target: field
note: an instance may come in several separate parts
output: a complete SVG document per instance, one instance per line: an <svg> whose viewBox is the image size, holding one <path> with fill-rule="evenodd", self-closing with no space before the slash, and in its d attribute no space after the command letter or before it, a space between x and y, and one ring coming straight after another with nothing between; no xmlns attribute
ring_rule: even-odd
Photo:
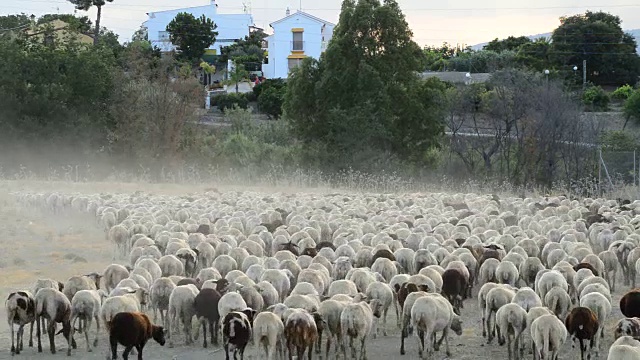
<svg viewBox="0 0 640 360"><path fill-rule="evenodd" d="M91 194L100 192L129 193L139 190L159 194L197 194L205 191L206 187L172 185L124 184L87 184L2 182L0 186L0 245L3 253L0 259L0 296L5 299L9 292L21 289L31 289L37 278L50 278L64 281L71 276L95 271L100 272L111 263L113 245L107 242L103 231L92 217L80 215L68 216L59 216L20 206L9 193L17 190L75 192ZM498 346L496 342L488 346L481 334L480 312L475 298L466 301L462 310L463 336L450 335L451 359L507 359L507 346ZM195 345L186 347L181 336L177 339L175 348L162 347L151 341L145 349L145 359L224 359L224 352L218 347L201 348L201 338ZM368 359L385 359L399 355L400 335L394 311L390 309L388 321L388 335L368 340ZM620 296L629 289L621 285L621 273L617 273L619 288L613 296L613 311L605 328L606 336L602 344L600 358L606 358L608 347L613 341L613 326L622 317L618 304ZM107 353L107 338L104 329L100 336L99 348L87 354L83 335L77 333L78 349L72 352L72 358L85 359L104 359ZM50 355L47 340L43 337L43 353L38 354L35 348L29 348L25 340L25 351L14 358L41 359L46 360L65 356L67 346L62 336L57 336L58 355ZM0 359L10 358L11 335L5 320L0 326ZM416 360L418 347L415 335L409 337L406 342L407 353L403 358ZM566 341L560 359L579 358L579 351L571 349L570 341ZM255 348L250 346L246 354L247 358L258 359ZM261 189L266 193L273 191L292 192L296 189ZM308 192L326 193L330 190L316 189L307 189ZM446 358L443 350L435 354L437 359ZM0 318L6 319L5 308L1 308ZM233 188L219 187L219 191L223 192ZM524 357L532 358L527 350Z"/></svg>

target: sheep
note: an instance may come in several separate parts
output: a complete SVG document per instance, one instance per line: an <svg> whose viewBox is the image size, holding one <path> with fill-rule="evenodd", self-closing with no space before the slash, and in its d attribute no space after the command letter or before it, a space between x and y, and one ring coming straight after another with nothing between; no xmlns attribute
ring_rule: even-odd
<svg viewBox="0 0 640 360"><path fill-rule="evenodd" d="M443 280L442 293L452 305L456 314L460 315L460 310L463 306L463 302L467 289L467 279L461 272L456 269L448 269L443 273L442 278Z"/></svg>
<svg viewBox="0 0 640 360"><path fill-rule="evenodd" d="M526 321L527 321L526 327L529 329L531 328L531 324L534 320L543 315L555 315L551 310L544 306L538 306L540 307L535 307L530 309L527 313ZM535 348L533 338L531 338L531 351L532 353ZM529 334L530 336L530 332L529 330Z"/></svg>
<svg viewBox="0 0 640 360"><path fill-rule="evenodd" d="M239 352L241 360L244 358L244 352L245 348L252 336L252 328L251 324L256 311L250 309L246 309L242 311L233 311L227 314L223 319L222 329L223 339L223 345L227 360L229 359L229 350L232 350L234 354L233 356L236 360L236 353Z"/></svg>
<svg viewBox="0 0 640 360"><path fill-rule="evenodd" d="M332 275L335 280L341 280L345 278L347 273L352 269L352 265L351 260L347 257L338 257L334 263Z"/></svg>
<svg viewBox="0 0 640 360"><path fill-rule="evenodd" d="M531 324L530 332L534 345L534 358L539 360L546 359L552 360L557 358L559 350L566 341L568 333L564 324L554 315L542 315L535 319Z"/></svg>
<svg viewBox="0 0 640 360"><path fill-rule="evenodd" d="M199 336L199 328L202 327L203 331L203 347L207 349L207 324L209 329L212 344L218 345L219 316L218 305L221 295L216 289L206 288L199 291L194 300L195 315L199 322L194 337L197 340Z"/></svg>
<svg viewBox="0 0 640 360"><path fill-rule="evenodd" d="M616 325L614 332L614 339L617 339L622 336L630 336L636 338L640 337L640 318L625 318L620 320Z"/></svg>
<svg viewBox="0 0 640 360"><path fill-rule="evenodd" d="M158 312L160 312L160 318L162 322L162 326L166 329L168 329L165 316L169 308L169 297L171 296L171 292L177 287L172 281L165 277L161 277L155 281L149 290L149 296L151 300L151 307L153 310L153 321L157 323L158 321Z"/></svg>
<svg viewBox="0 0 640 360"><path fill-rule="evenodd" d="M442 291L443 281L441 273L439 271L431 267L427 267L420 270L419 275L427 276L428 278L432 280L435 286L435 287L434 291L439 293ZM443 271L442 273L444 273L444 269Z"/></svg>
<svg viewBox="0 0 640 360"><path fill-rule="evenodd" d="M238 290L239 293L245 301L247 306L257 311L262 311L264 307L264 301L261 295L255 287L255 286L240 286Z"/></svg>
<svg viewBox="0 0 640 360"><path fill-rule="evenodd" d="M387 332L386 328L388 311L390 306L393 301L393 291L390 286L382 282L374 282L369 285L366 290L365 294L367 299L371 300L376 299L380 302L382 308L381 310L383 314L383 335L387 337ZM374 318L374 329L373 338L375 339L379 330L378 322L378 318Z"/></svg>
<svg viewBox="0 0 640 360"><path fill-rule="evenodd" d="M273 269L267 269L260 278L260 281L265 281L269 283L277 290L280 297L279 299L282 303L288 294L291 288L291 282L285 271L287 270Z"/></svg>
<svg viewBox="0 0 640 360"><path fill-rule="evenodd" d="M452 305L445 298L438 294L430 294L417 299L411 309L411 323L413 328L418 331L420 342L419 354L424 356L424 338L427 337L427 346L425 358L432 356L433 350L437 350L444 339L446 350L446 356L451 357L448 340L448 331L450 327L459 337L462 333L462 324L459 316L454 313ZM441 338L436 344L436 334L440 331L444 332Z"/></svg>
<svg viewBox="0 0 640 360"><path fill-rule="evenodd" d="M169 298L168 321L167 335L169 340L169 348L173 347L172 331L178 324L177 319L181 320L184 326L186 344L189 345L193 343L193 340L191 332L192 327L191 324L192 319L195 314L194 302L199 290L192 284L176 286L171 293Z"/></svg>
<svg viewBox="0 0 640 360"><path fill-rule="evenodd" d="M125 295L111 296L105 299L101 307L101 316L102 322L106 328L109 328L109 325L112 319L117 313L122 312L141 312L141 305L137 297L131 296L132 294Z"/></svg>
<svg viewBox="0 0 640 360"><path fill-rule="evenodd" d="M517 290L513 299L512 302L517 304L527 311L532 308L542 306L542 301L538 295L534 290L528 287L522 287Z"/></svg>
<svg viewBox="0 0 640 360"><path fill-rule="evenodd" d="M483 323L486 324L488 334L487 339L487 343L490 344L495 334L496 326L495 313L498 309L512 301L515 296L515 291L504 286L497 286L489 291L486 296L485 315L483 319ZM494 319L493 324L491 321L492 317Z"/></svg>
<svg viewBox="0 0 640 360"><path fill-rule="evenodd" d="M265 308L275 304L278 302L279 296L277 291L270 282L262 281L255 285L256 289L261 296L263 300L264 306Z"/></svg>
<svg viewBox="0 0 640 360"><path fill-rule="evenodd" d="M153 339L163 347L165 343L165 331L163 327L153 325L150 321L146 314L137 312L120 312L114 316L108 328L109 332L109 339L112 359L117 359L117 349L118 343L126 347L122 355L123 359L127 360L130 352L135 347L138 353L138 359L142 359L143 349L149 339Z"/></svg>
<svg viewBox="0 0 640 360"><path fill-rule="evenodd" d="M584 354L587 349L587 344L583 344L584 340L590 340L590 350L588 354L588 358L592 358L590 353L593 349L594 343L594 337L596 336L599 326L598 320L593 312L589 308L583 307L577 307L573 308L565 320L565 325L569 335L572 337L573 343L573 347L575 347L575 340L579 340L581 355L581 359L584 360Z"/></svg>
<svg viewBox="0 0 640 360"><path fill-rule="evenodd" d="M515 303L510 303L504 305L497 310L495 319L498 331L498 341L500 345L504 345L506 336L508 351L508 358L509 360L513 358L517 359L521 358L519 349L521 348L522 335L526 327L526 319L527 311L519 305ZM514 339L513 346L511 339L512 335Z"/></svg>
<svg viewBox="0 0 640 360"><path fill-rule="evenodd" d="M271 312L260 312L255 318L253 322L253 335L254 343L262 346L264 350L264 355L267 360L275 360L276 351L282 355L283 350L281 344L281 339L284 334L284 325L280 317Z"/></svg>
<svg viewBox="0 0 640 360"><path fill-rule="evenodd" d="M308 350L308 358L311 360L314 344L318 338L318 327L316 323L316 318L320 314L313 315L302 309L290 309L287 317L284 323L284 337L286 341L286 346L289 352L289 358L291 359L295 347L297 351L297 359L303 359L304 352Z"/></svg>
<svg viewBox="0 0 640 360"><path fill-rule="evenodd" d="M7 316L8 323L11 329L11 355L19 354L23 349L23 338L24 326L27 324L31 324L29 346L33 348L33 324L36 318L35 307L35 300L32 294L27 291L11 292L5 302L5 309ZM14 337L14 323L19 326L17 334L17 337Z"/></svg>
<svg viewBox="0 0 640 360"><path fill-rule="evenodd" d="M82 290L95 290L100 289L100 280L102 276L96 273L86 274L88 275L78 276L74 276L68 279L64 286L62 291L65 295L69 301L71 301L76 292Z"/></svg>
<svg viewBox="0 0 640 360"><path fill-rule="evenodd" d="M413 306L418 298L429 295L428 293L423 291L414 291L407 296L402 309L401 326L401 344L400 351L401 355L405 355L404 342L405 338L408 337L410 328L409 328L411 320L411 311Z"/></svg>
<svg viewBox="0 0 640 360"><path fill-rule="evenodd" d="M160 268L162 273L161 277L168 277L174 275L180 276L184 275L184 265L179 258L174 255L165 255L159 259L157 263Z"/></svg>
<svg viewBox="0 0 640 360"><path fill-rule="evenodd" d="M342 342L342 354L346 360L346 344L349 342L353 358L356 354L356 349L355 343L360 345L360 356L366 359L366 339L372 328L374 316L379 317L381 305L378 299L371 300L371 305L363 301L349 304L345 307L340 316L341 332L343 337Z"/></svg>
<svg viewBox="0 0 640 360"><path fill-rule="evenodd" d="M506 261L501 261L495 271L496 271L495 277L499 283L508 284L512 286L516 286L519 279L519 273L517 267L512 262L504 260Z"/></svg>
<svg viewBox="0 0 640 360"><path fill-rule="evenodd" d="M535 285L535 278L539 271L544 269L544 266L538 257L528 257L520 267L519 272L521 278L527 286L533 288Z"/></svg>
<svg viewBox="0 0 640 360"><path fill-rule="evenodd" d="M497 282L496 276L496 270L501 262L494 258L490 258L485 261L480 267L479 272L479 282L481 286L488 282Z"/></svg>
<svg viewBox="0 0 640 360"><path fill-rule="evenodd" d="M152 259L148 258L140 258L136 263L132 272L135 273L138 268L144 269L150 274L152 282L163 276L162 275L162 270L156 261Z"/></svg>
<svg viewBox="0 0 640 360"><path fill-rule="evenodd" d="M345 294L351 296L355 296L358 292L356 285L352 281L348 280L334 280L330 285L327 294L328 297L331 297L337 294Z"/></svg>
<svg viewBox="0 0 640 360"><path fill-rule="evenodd" d="M57 289L62 292L64 288L64 284L55 280L51 279L37 279L33 290L31 294L36 294L40 289L45 288L52 288Z"/></svg>
<svg viewBox="0 0 640 360"><path fill-rule="evenodd" d="M38 291L34 298L35 304L35 321L37 326L38 352L42 352L40 322L40 318L46 319L48 324L47 334L49 336L50 350L52 354L56 353L54 337L56 330L56 324L61 322L63 335L68 342L71 329L70 319L71 311L71 303L65 294L56 289L49 288L45 288ZM72 346L75 350L76 346L75 341L70 339Z"/></svg>
<svg viewBox="0 0 640 360"><path fill-rule="evenodd" d="M71 302L70 323L71 326L69 338L69 344L66 355L71 356L71 343L75 331L74 324L76 319L85 324L83 325L87 349L88 353L92 351L88 333L91 326L92 321L96 320L96 331L95 338L92 345L97 348L98 340L98 334L100 330L100 316L102 299L100 293L96 290L79 290L74 296Z"/></svg>
<svg viewBox="0 0 640 360"><path fill-rule="evenodd" d="M633 318L640 317L640 290L635 289L628 292L620 298L619 306L622 313L625 317L629 318Z"/></svg>
<svg viewBox="0 0 640 360"><path fill-rule="evenodd" d="M176 251L175 255L183 264L184 274L189 277L195 277L197 269L198 263L198 253L191 249L186 248Z"/></svg>
<svg viewBox="0 0 640 360"><path fill-rule="evenodd" d="M602 275L607 281L611 289L611 291L615 291L615 282L617 274L618 265L616 253L610 250L605 251L601 252L597 255L604 264L604 271Z"/></svg>
<svg viewBox="0 0 640 360"><path fill-rule="evenodd" d="M311 313L317 311L319 307L319 300L317 296L312 294L309 295L293 294L285 299L284 303L288 308L304 309Z"/></svg>
<svg viewBox="0 0 640 360"><path fill-rule="evenodd" d="M381 257L376 258L376 256L380 251L374 255L375 260L371 267L371 271L379 273L382 275L386 282L390 281L392 277L398 274L398 272L393 262L387 258Z"/></svg>
<svg viewBox="0 0 640 360"><path fill-rule="evenodd" d="M564 319L572 304L571 298L567 292L562 288L558 286L555 286L547 292L545 297L543 301L544 305L548 307L555 315Z"/></svg>
<svg viewBox="0 0 640 360"><path fill-rule="evenodd" d="M634 360L640 358L640 341L627 336L623 336L615 341L609 349L608 356L607 360Z"/></svg>
<svg viewBox="0 0 640 360"><path fill-rule="evenodd" d="M600 337L604 337L604 328L607 318L610 314L612 309L610 303L605 296L599 293L596 292L587 294L580 299L580 306L588 308L595 314L598 321L599 327L595 338L596 356L599 356L599 346Z"/></svg>
<svg viewBox="0 0 640 360"><path fill-rule="evenodd" d="M537 281L535 285L535 289L541 299L545 299L546 293L555 286L559 286L564 290L568 292L568 284L566 280L560 272L556 270L552 270L543 274L542 274L538 281Z"/></svg>
<svg viewBox="0 0 640 360"><path fill-rule="evenodd" d="M112 259L115 260L119 256L125 257L129 249L129 238L130 234L128 229L124 225L119 224L111 227L108 231L107 237L109 241L114 242L115 246Z"/></svg>
<svg viewBox="0 0 640 360"><path fill-rule="evenodd" d="M340 320L340 316L345 307L351 301L340 301L332 299L327 299L321 303L318 312L323 320L326 322L326 326L329 331L327 338L326 350L325 357L328 358L332 340L335 338L336 342L335 348L336 356L338 356L338 349L342 347L340 346L342 338Z"/></svg>
<svg viewBox="0 0 640 360"><path fill-rule="evenodd" d="M241 311L247 308L247 304L246 303L240 294L233 292L229 292L222 295L222 296L218 303L218 312L220 316L220 319L224 319L229 312L236 311Z"/></svg>

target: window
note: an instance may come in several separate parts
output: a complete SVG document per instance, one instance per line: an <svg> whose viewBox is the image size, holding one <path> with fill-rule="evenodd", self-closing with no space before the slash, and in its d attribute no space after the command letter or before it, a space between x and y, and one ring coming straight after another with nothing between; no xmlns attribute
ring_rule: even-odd
<svg viewBox="0 0 640 360"><path fill-rule="evenodd" d="M169 40L169 33L166 31L159 31L158 34L158 38L160 41L164 41Z"/></svg>
<svg viewBox="0 0 640 360"><path fill-rule="evenodd" d="M290 58L289 60L288 58L288 69L290 73L295 67L296 67L300 65L303 59L294 58Z"/></svg>
<svg viewBox="0 0 640 360"><path fill-rule="evenodd" d="M292 49L294 51L304 51L304 49L303 32L301 32L295 31L297 32L293 32L293 36Z"/></svg>

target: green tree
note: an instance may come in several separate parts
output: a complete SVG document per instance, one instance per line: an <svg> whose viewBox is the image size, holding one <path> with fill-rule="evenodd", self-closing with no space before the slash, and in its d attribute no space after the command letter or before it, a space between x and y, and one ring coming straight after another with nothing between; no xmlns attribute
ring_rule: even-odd
<svg viewBox="0 0 640 360"><path fill-rule="evenodd" d="M496 38L483 47L483 50L488 50L493 51L499 53L506 50L513 51L518 51L520 47L524 45L533 42L528 37L524 36L514 37L515 36L510 36L505 39L499 40L501 39Z"/></svg>
<svg viewBox="0 0 640 360"><path fill-rule="evenodd" d="M262 63L264 59L265 55L262 49L262 44L267 35L261 30L251 31L251 33L243 39L236 41L235 43L221 48L221 55L220 62L225 63L230 59L233 61L239 61L243 63L252 62Z"/></svg>
<svg viewBox="0 0 640 360"><path fill-rule="evenodd" d="M624 104L623 111L626 117L626 120L623 129L625 128L629 119L633 118L635 121L640 122L640 89L636 89L627 99Z"/></svg>
<svg viewBox="0 0 640 360"><path fill-rule="evenodd" d="M92 27L92 23L90 19L86 16L78 17L72 14L46 14L37 19L37 24L43 24L55 20L60 20L65 22L69 24L70 28L74 30L85 34L90 33Z"/></svg>
<svg viewBox="0 0 640 360"><path fill-rule="evenodd" d="M346 159L345 155L355 156L374 149L379 152L394 153L406 159L417 158L437 143L443 131L441 119L437 119L438 110L431 107L432 89L421 82L416 75L424 65L424 53L412 39L412 34L396 0L385 0L382 4L376 0L345 0L331 43L319 61L307 59L290 74L285 101L285 113L291 124L293 132L305 143L318 143L331 150L333 159Z"/></svg>
<svg viewBox="0 0 640 360"><path fill-rule="evenodd" d="M176 17L167 25L166 30L170 35L170 42L178 48L180 57L192 62L197 62L208 47L215 43L216 38L218 34L216 31L217 25L210 19L203 15L199 18L196 18L190 13L183 12L176 15Z"/></svg>
<svg viewBox="0 0 640 360"><path fill-rule="evenodd" d="M146 26L142 25L138 30L136 30L132 36L132 41L148 41L148 29Z"/></svg>
<svg viewBox="0 0 640 360"><path fill-rule="evenodd" d="M233 68L228 71L229 78L228 82L235 85L236 93L240 92L239 91L239 83L241 82L249 77L249 72L245 69L243 65L237 62L233 64Z"/></svg>
<svg viewBox="0 0 640 360"><path fill-rule="evenodd" d="M261 112L265 113L270 117L276 119L280 118L282 114L282 110L284 99L286 92L286 86L282 87L270 86L263 90L258 98L258 106Z"/></svg>
<svg viewBox="0 0 640 360"><path fill-rule="evenodd" d="M87 11L94 5L97 9L97 13L94 31L94 44L97 44L100 34L101 27L100 27L102 8L107 2L113 2L113 0L67 0L75 5L76 9L80 10Z"/></svg>
<svg viewBox="0 0 640 360"><path fill-rule="evenodd" d="M534 41L523 44L517 49L515 61L521 66L540 72L546 69L550 68L549 54L551 45L547 38L539 38Z"/></svg>
<svg viewBox="0 0 640 360"><path fill-rule="evenodd" d="M561 25L553 31L551 49L552 57L556 66L560 67L581 66L585 59L587 64L587 81L600 85L622 85L626 83L635 83L640 72L640 59L636 51L637 44L634 38L622 30L620 17L603 12L587 12L583 14L560 18Z"/></svg>

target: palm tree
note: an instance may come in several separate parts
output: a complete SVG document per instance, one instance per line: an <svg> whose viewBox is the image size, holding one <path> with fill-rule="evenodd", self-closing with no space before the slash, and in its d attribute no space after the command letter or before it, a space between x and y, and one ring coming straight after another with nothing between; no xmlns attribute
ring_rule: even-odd
<svg viewBox="0 0 640 360"><path fill-rule="evenodd" d="M93 6L97 6L97 16L95 24L94 37L94 45L97 44L100 31L100 26L102 6L104 6L107 2L111 2L114 0L67 0L75 5L76 9L80 10L87 11Z"/></svg>

